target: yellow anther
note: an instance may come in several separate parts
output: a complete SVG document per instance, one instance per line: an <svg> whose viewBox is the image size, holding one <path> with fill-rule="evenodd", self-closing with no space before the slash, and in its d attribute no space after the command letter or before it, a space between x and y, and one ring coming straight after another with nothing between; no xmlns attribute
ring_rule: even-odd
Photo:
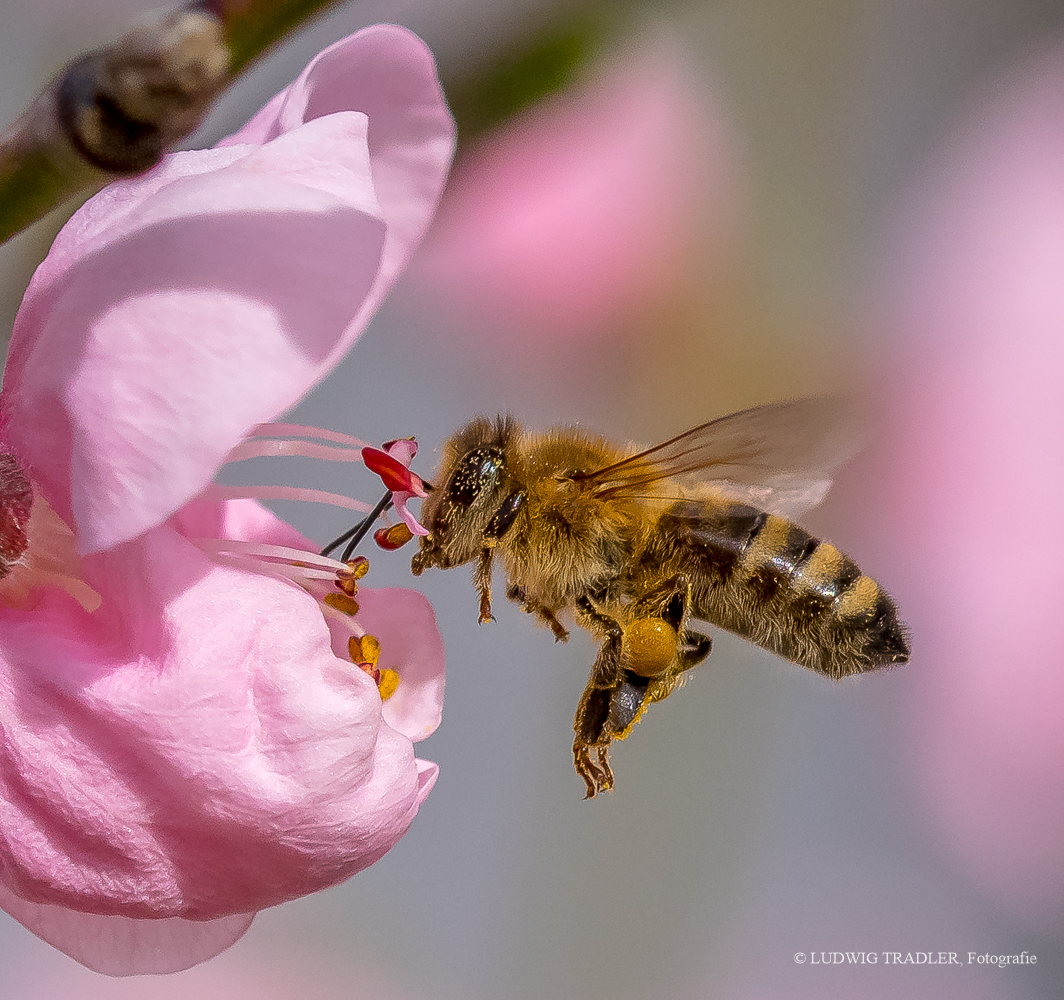
<svg viewBox="0 0 1064 1000"><path fill-rule="evenodd" d="M380 547L388 551L393 551L403 546L413 538L413 533L405 523L400 522L394 525L378 529L374 534L374 540Z"/></svg>
<svg viewBox="0 0 1064 1000"><path fill-rule="evenodd" d="M367 557L363 556L358 556L348 561L346 564L350 569L352 578L356 580L360 579L368 573L369 569L369 561Z"/></svg>
<svg viewBox="0 0 1064 1000"><path fill-rule="evenodd" d="M677 632L666 620L658 618L645 618L634 621L625 630L624 641L628 651L629 667L634 673L644 677L654 677L660 675L670 667L676 658L678 641Z"/></svg>
<svg viewBox="0 0 1064 1000"><path fill-rule="evenodd" d="M369 572L369 560L364 556L359 556L345 563L345 568L337 571L335 585L344 593L352 597L357 593L358 589L356 581L362 578Z"/></svg>
<svg viewBox="0 0 1064 1000"><path fill-rule="evenodd" d="M345 614L353 616L359 611L359 603L346 593L329 593L324 596L323 600L325 604Z"/></svg>
<svg viewBox="0 0 1064 1000"><path fill-rule="evenodd" d="M378 682L378 687L383 702L394 694L400 682L399 674L395 670L386 668L380 671L380 678Z"/></svg>
<svg viewBox="0 0 1064 1000"><path fill-rule="evenodd" d="M380 644L376 637L367 634L360 637L353 636L348 639L349 654L352 660L360 665L368 665L375 668L380 656Z"/></svg>

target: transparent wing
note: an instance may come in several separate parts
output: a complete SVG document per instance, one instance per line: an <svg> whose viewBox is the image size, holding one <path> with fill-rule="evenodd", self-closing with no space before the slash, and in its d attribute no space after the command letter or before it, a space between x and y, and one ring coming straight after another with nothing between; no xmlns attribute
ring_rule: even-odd
<svg viewBox="0 0 1064 1000"><path fill-rule="evenodd" d="M665 498L669 490L663 484L675 484L684 495L721 494L787 517L795 517L819 503L831 485L831 471L857 453L860 444L856 421L850 407L840 399L818 397L755 407L713 420L611 465L576 478L598 498Z"/></svg>

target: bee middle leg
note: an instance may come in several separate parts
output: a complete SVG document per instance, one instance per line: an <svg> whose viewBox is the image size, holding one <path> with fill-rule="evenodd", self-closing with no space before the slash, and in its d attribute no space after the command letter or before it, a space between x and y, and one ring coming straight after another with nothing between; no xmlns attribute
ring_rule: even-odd
<svg viewBox="0 0 1064 1000"><path fill-rule="evenodd" d="M510 601L520 604L523 611L536 617L551 628L557 642L567 642L570 636L569 632L561 623L551 609L529 597L523 589L516 585L510 585L507 590L506 595Z"/></svg>

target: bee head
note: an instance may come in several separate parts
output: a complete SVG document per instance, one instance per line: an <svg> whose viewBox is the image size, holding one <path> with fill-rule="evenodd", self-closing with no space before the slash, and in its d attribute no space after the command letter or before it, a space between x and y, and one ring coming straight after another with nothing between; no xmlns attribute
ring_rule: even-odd
<svg viewBox="0 0 1064 1000"><path fill-rule="evenodd" d="M411 567L416 576L429 567L449 568L469 561L478 555L484 545L484 531L509 489L509 445L517 431L511 418L498 418L494 421L478 416L458 432L447 444L443 461L434 481L437 487L422 504L421 519L430 534L421 538L419 551L413 557Z"/></svg>

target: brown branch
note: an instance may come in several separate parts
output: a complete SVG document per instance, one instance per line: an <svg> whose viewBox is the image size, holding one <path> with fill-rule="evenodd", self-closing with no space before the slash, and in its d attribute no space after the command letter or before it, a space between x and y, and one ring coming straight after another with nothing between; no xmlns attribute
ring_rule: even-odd
<svg viewBox="0 0 1064 1000"><path fill-rule="evenodd" d="M21 117L0 134L0 243L11 237L69 198L113 180L147 170L198 126L225 85L258 54L335 0L207 0L149 17L113 44L79 57L55 77Z"/></svg>

